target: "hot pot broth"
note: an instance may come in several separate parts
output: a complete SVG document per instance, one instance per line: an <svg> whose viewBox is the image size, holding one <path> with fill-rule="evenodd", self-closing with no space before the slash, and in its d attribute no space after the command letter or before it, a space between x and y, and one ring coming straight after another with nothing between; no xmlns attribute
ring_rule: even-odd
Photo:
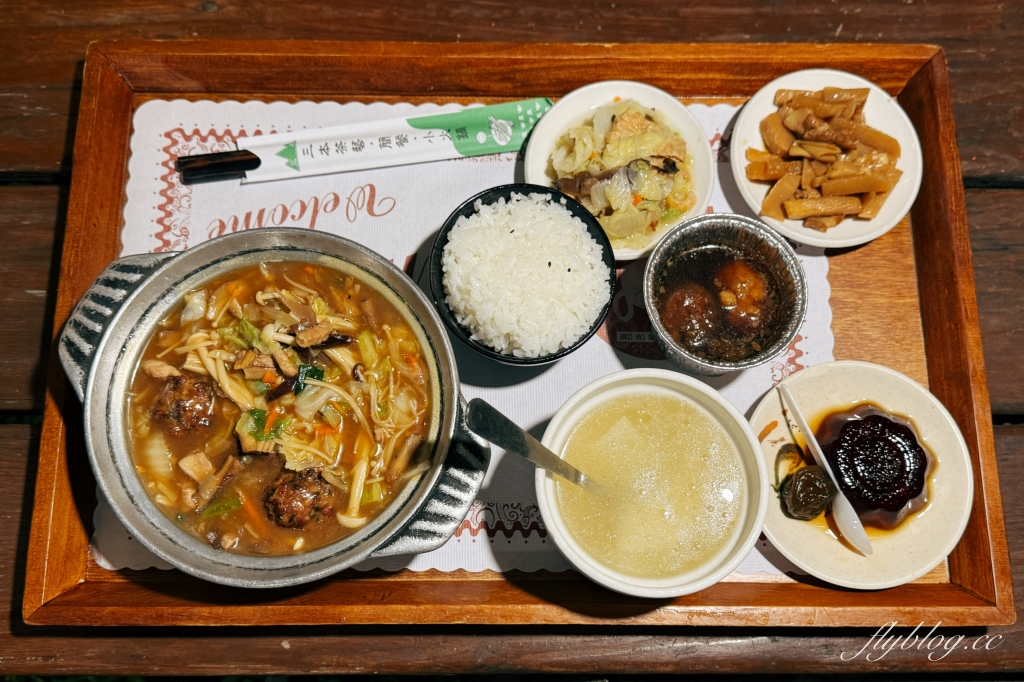
<svg viewBox="0 0 1024 682"><path fill-rule="evenodd" d="M388 300L359 279L316 264L266 263L243 268L194 290L162 321L143 354L128 396L129 446L137 472L155 504L186 531L220 549L249 554L280 555L316 549L352 533L376 516L411 478L428 469L429 462L420 460L430 423L430 375L422 348L408 322Z"/></svg>

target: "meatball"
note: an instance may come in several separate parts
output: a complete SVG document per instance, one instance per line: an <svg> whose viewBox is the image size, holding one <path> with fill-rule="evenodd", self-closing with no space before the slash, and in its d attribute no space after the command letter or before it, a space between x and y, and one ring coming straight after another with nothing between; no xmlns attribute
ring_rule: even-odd
<svg viewBox="0 0 1024 682"><path fill-rule="evenodd" d="M265 501L265 508L272 519L280 526L287 528L297 528L305 526L311 519L317 519L332 514L331 493L331 486L320 477L321 467L310 467L297 472L287 471L281 474L271 487Z"/></svg>
<svg viewBox="0 0 1024 682"><path fill-rule="evenodd" d="M714 279L715 286L719 288L718 298L725 312L725 321L741 334L752 334L763 328L767 314L768 284L764 276L742 260L733 260L720 268Z"/></svg>
<svg viewBox="0 0 1024 682"><path fill-rule="evenodd" d="M721 315L719 306L706 288L692 281L683 281L672 287L662 299L662 303L658 306L662 324L673 338L686 347L694 351L706 348L713 338L721 323Z"/></svg>
<svg viewBox="0 0 1024 682"><path fill-rule="evenodd" d="M212 384L194 373L182 371L180 376L169 376L164 388L151 409L150 414L155 420L164 422L164 430L169 435L176 436L199 427L209 427L214 405L214 390Z"/></svg>

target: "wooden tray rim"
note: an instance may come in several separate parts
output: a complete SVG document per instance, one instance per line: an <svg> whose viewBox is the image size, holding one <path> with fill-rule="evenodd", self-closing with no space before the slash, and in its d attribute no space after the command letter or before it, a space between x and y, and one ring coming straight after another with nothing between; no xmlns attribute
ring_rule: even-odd
<svg viewBox="0 0 1024 682"><path fill-rule="evenodd" d="M82 255L89 231L115 215L119 231L128 158L127 139L122 139L115 158L97 153L109 142L111 107L129 119L139 100L162 94L201 97L209 93L162 89L174 64L193 64L205 57L269 60L283 73L325 60L356 62L373 58L396 63L426 58L450 68L452 63L487 70L495 59L564 60L568 63L609 57L637 63L649 61L653 53L671 51L673 60L693 65L744 64L775 70L820 62L826 54L863 63L886 63L878 84L895 94L913 87L927 90L929 130L938 146L938 166L947 178L955 170L953 186L922 210L915 204L912 221L919 224L919 212L939 214L953 239L948 264L952 269L958 337L979 337L968 236L945 59L940 48L928 45L800 44L555 45L499 43L369 43L206 41L118 41L90 44L83 84L73 179L54 329L57 334L74 302L105 263L95 264ZM909 585L882 593L861 593L841 606L831 606L814 591L835 595L841 592L803 585L760 586L764 599L777 599L778 606L746 605L736 586L756 583L721 584L699 595L713 597L710 604L687 599L637 618L626 607L608 616L584 616L551 603L453 604L436 608L435 617L426 616L427 603L392 604L371 618L339 605L349 623L424 623L428 622L749 625L876 625L899 614L910 620L951 625L991 625L1014 623L1015 614L980 344L966 345L953 353L969 374L967 397L972 451L977 486L972 526L982 522L986 557L950 557L951 584ZM168 596L161 608L124 604L114 582L88 580L88 537L73 504L64 452L67 427L62 416L66 399L77 405L56 362L51 362L22 613L27 623L130 625L265 623L259 613L274 612L273 623L337 622L305 618L322 604L298 609L286 603L258 606L202 605ZM500 98L504 95L453 79L446 88L386 95L386 86L370 81L353 90L307 88L289 97L434 98ZM736 96L738 86L750 93L766 80L751 66L742 74L717 74L724 84L692 97ZM119 192L90 192L111 171L121 179ZM915 239L916 259L933 256ZM251 99L279 92L264 88L247 95ZM71 561L48 561L51 548ZM131 582L135 595L152 581ZM906 607L892 600L892 595L911 597ZM241 96L229 87L217 96ZM937 371L928 352L929 378ZM794 595L809 598L806 604L792 603ZM701 83L709 77L681 77ZM166 60L152 72L145 67Z"/></svg>

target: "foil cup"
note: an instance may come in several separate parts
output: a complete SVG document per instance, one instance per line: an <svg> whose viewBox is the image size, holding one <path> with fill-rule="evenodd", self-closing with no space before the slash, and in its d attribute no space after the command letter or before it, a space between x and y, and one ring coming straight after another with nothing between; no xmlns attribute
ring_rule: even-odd
<svg viewBox="0 0 1024 682"><path fill-rule="evenodd" d="M655 338L668 360L681 369L691 374L713 376L746 369L765 363L782 353L793 341L804 319L807 305L806 281L802 267L792 246L780 235L760 221L736 214L716 213L695 217L681 224L664 236L651 255L645 268L643 294ZM684 253L709 246L721 246L739 253L748 261L758 264L773 277L779 288L780 323L769 344L753 355L738 361L711 360L694 354L673 339L662 323L656 305L658 282Z"/></svg>

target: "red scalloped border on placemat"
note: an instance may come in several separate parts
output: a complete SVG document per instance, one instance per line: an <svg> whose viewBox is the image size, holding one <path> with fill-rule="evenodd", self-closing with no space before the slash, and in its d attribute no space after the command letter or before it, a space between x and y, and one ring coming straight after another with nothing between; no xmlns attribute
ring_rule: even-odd
<svg viewBox="0 0 1024 682"><path fill-rule="evenodd" d="M466 518L456 531L455 536L460 537L466 534L475 538L482 532L492 539L500 533L509 538L517 531L525 537L535 531L541 539L547 536L547 531L541 519L539 509L536 504L510 503L497 503L474 501Z"/></svg>
<svg viewBox="0 0 1024 682"><path fill-rule="evenodd" d="M181 184L179 175L173 166L178 157L234 150L236 140L249 135L243 130L234 133L230 128L218 133L212 129L205 133L197 129L189 131L179 127L166 131L162 136L168 141L162 150L167 157L160 164L165 171L160 177L163 187L158 193L162 201L157 207L162 216L155 220L160 229L153 235L158 243L152 252L162 252L186 249L189 244L191 208L191 187ZM255 135L261 135L264 131L257 130Z"/></svg>

